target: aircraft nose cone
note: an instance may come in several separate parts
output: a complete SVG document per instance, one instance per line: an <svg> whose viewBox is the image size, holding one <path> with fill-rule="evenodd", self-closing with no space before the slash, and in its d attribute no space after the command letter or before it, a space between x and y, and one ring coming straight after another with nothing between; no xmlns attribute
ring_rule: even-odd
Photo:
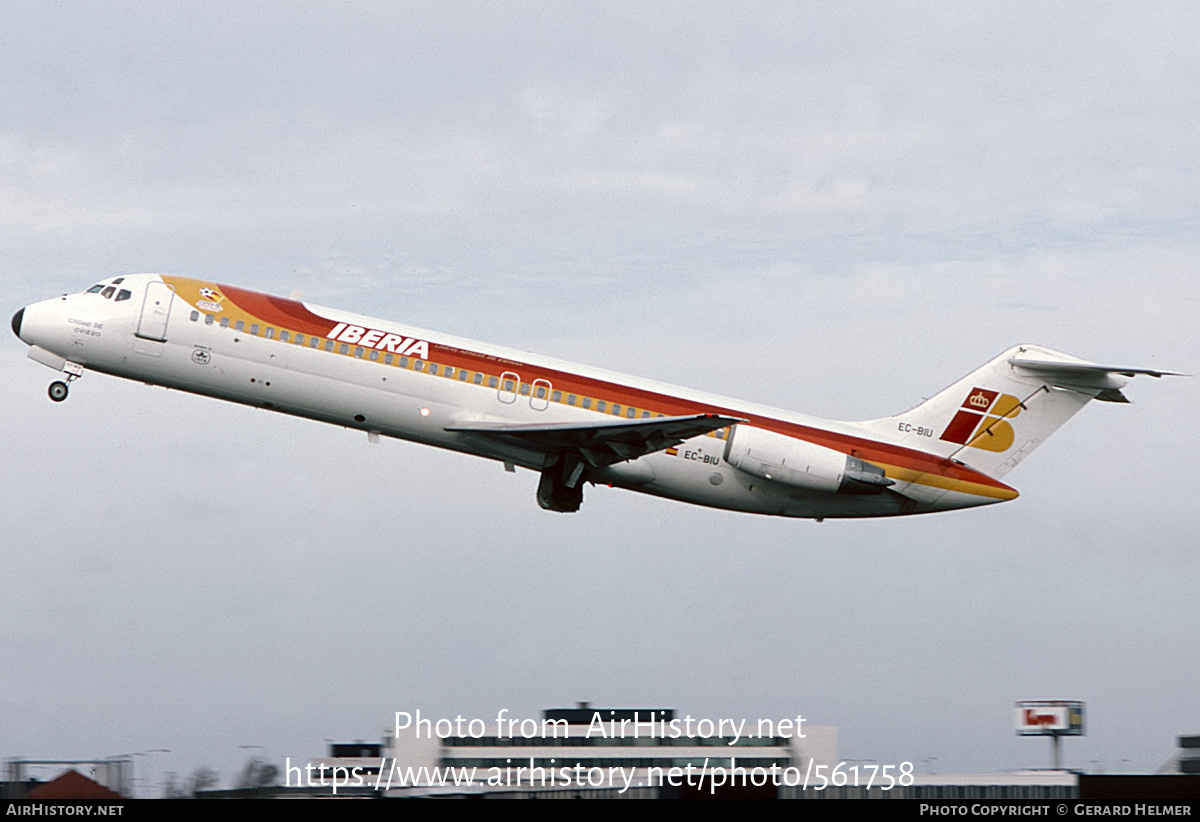
<svg viewBox="0 0 1200 822"><path fill-rule="evenodd" d="M12 321L12 327L15 334L20 338L22 321L24 308L20 308L13 316Z"/></svg>

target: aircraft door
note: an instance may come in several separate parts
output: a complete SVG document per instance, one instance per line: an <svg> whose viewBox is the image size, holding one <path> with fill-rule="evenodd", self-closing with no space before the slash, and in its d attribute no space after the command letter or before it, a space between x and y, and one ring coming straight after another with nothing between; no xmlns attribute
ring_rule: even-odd
<svg viewBox="0 0 1200 822"><path fill-rule="evenodd" d="M506 371L501 374L497 396L500 402L507 404L511 404L515 401L520 384L520 376L514 372Z"/></svg>
<svg viewBox="0 0 1200 822"><path fill-rule="evenodd" d="M548 407L552 386L548 380L541 378L533 380L530 398L530 403L533 410L540 411L544 410Z"/></svg>
<svg viewBox="0 0 1200 822"><path fill-rule="evenodd" d="M137 329L135 335L140 338L154 341L165 342L168 318L174 294L173 287L163 282L151 282L147 285Z"/></svg>

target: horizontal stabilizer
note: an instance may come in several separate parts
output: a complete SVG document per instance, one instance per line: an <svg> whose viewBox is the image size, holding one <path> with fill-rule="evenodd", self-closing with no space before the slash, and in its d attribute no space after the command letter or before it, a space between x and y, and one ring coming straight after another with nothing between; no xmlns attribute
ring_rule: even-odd
<svg viewBox="0 0 1200 822"><path fill-rule="evenodd" d="M567 450L579 452L594 467L606 466L672 447L686 440L739 423L741 419L710 414L662 417L622 421L617 419L583 423L504 423L492 421L464 421L446 426L444 430L494 438L546 453L557 453Z"/></svg>
<svg viewBox="0 0 1200 822"><path fill-rule="evenodd" d="M1142 368L1117 367L1092 363L1033 359L1025 359L1018 356L1009 358L1008 363L1021 371L1041 379L1048 384L1055 387L1092 393L1098 390L1094 395L1095 400L1124 403L1130 402L1121 391L1125 381L1117 378L1143 375L1159 378L1163 376L1185 376L1176 372Z"/></svg>

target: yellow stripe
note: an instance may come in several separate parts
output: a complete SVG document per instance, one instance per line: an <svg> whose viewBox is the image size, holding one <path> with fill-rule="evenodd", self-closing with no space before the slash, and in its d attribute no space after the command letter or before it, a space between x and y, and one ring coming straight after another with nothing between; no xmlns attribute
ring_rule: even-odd
<svg viewBox="0 0 1200 822"><path fill-rule="evenodd" d="M1010 500L1018 497L1018 492L1010 488L1002 488L953 478L942 475L889 465L877 461L876 464L884 468L886 476L899 481L1002 500Z"/></svg>

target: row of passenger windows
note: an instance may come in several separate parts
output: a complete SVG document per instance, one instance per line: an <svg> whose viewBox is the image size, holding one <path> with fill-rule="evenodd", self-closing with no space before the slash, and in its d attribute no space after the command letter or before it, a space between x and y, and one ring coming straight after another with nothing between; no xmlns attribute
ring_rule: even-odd
<svg viewBox="0 0 1200 822"><path fill-rule="evenodd" d="M511 394L542 399L558 404L564 403L570 406L631 419L639 418L664 417L661 413L653 414L649 411L582 396L553 389L549 382L539 379L532 383L519 381L515 374L507 372L499 377L439 363L383 352L382 362L417 371L499 390ZM363 358L376 362L381 360L380 351L300 333L293 333L285 329L277 331L280 342L291 342L296 345ZM261 327L256 323L247 324L242 320L231 321L226 315L218 321L214 315L205 313L202 321L207 325L217 324L223 328L232 328L236 331L245 331L252 335L272 339L276 338L276 328L269 326ZM190 316L192 322L200 322L201 312L193 310ZM718 438L725 438L723 430L711 434Z"/></svg>

